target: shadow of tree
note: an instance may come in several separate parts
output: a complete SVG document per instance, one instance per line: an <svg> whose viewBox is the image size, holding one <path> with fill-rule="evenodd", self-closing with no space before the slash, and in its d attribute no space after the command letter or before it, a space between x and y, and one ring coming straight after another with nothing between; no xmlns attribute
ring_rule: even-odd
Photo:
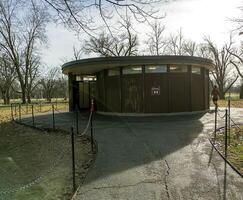
<svg viewBox="0 0 243 200"><path fill-rule="evenodd" d="M157 160L164 159L168 155L176 151L178 151L192 142L203 129L203 124L199 119L204 115L202 114L174 116L139 117L128 117L106 116L95 114L94 119L94 137L98 144L98 155L92 170L86 179L84 184L85 184L104 177L147 164ZM69 130L71 126L76 127L75 122L75 113L59 113L55 115L55 123L57 127L63 128ZM52 127L52 114L46 114L44 115L36 116L35 119L36 123L45 127ZM83 130L87 123L89 113L82 112L79 116L79 129ZM22 121L30 122L31 118L26 118Z"/></svg>

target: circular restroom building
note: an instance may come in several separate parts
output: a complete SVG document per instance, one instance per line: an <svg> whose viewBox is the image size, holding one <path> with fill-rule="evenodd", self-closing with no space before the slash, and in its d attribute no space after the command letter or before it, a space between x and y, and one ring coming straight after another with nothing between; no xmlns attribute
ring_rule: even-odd
<svg viewBox="0 0 243 200"><path fill-rule="evenodd" d="M125 114L136 113L166 113L183 112L204 111L209 109L209 71L213 66L212 61L204 58L188 56L133 56L127 57L103 57L78 60L66 63L62 67L63 73L68 75L69 79L69 106L70 112L76 108L85 109L89 109L92 97L95 99L97 111L105 113L121 113Z"/></svg>

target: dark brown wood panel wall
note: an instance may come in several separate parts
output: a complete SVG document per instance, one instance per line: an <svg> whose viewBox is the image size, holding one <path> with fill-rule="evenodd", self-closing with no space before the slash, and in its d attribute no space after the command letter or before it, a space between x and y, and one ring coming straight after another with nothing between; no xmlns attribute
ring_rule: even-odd
<svg viewBox="0 0 243 200"><path fill-rule="evenodd" d="M130 74L128 75L123 75L122 80L122 112L129 113L142 113L143 111L143 82L142 84L143 79L142 74Z"/></svg>
<svg viewBox="0 0 243 200"><path fill-rule="evenodd" d="M99 111L119 112L130 113L150 113L183 112L202 110L207 109L209 105L209 98L208 89L209 85L207 76L208 70L202 69L202 75L194 74L190 74L190 66L188 66L189 72L187 73L173 73L149 74L133 74L118 76L107 76L105 71L99 72L97 75L97 106ZM160 95L152 95L152 88L160 88Z"/></svg>
<svg viewBox="0 0 243 200"><path fill-rule="evenodd" d="M75 90L74 92L75 88L74 90L75 84L74 85L75 80L75 76L71 74L68 74L68 80L69 96L69 111L73 111L74 110L74 106L75 102L74 103L75 99L74 101L75 95L74 97L75 92L74 94Z"/></svg>
<svg viewBox="0 0 243 200"><path fill-rule="evenodd" d="M169 79L170 107L170 112L185 112L190 110L190 91L189 78L188 73L171 73L168 75Z"/></svg>
<svg viewBox="0 0 243 200"><path fill-rule="evenodd" d="M167 73L162 73L158 74L145 74L145 103L144 101L145 109L145 113L161 113L165 112L165 113L169 111L168 100L168 94L169 96L168 89L168 80ZM156 89L154 90L158 89L159 90L159 94L154 93L153 90Z"/></svg>
<svg viewBox="0 0 243 200"><path fill-rule="evenodd" d="M79 105L79 100L80 96L79 91L79 82L75 81L73 81L73 110L75 110L77 105Z"/></svg>
<svg viewBox="0 0 243 200"><path fill-rule="evenodd" d="M209 87L209 70L205 70L205 78L204 76L205 80L205 109L209 109L210 103L208 102L210 102Z"/></svg>
<svg viewBox="0 0 243 200"><path fill-rule="evenodd" d="M82 109L88 109L90 106L90 83L88 82L78 82L79 86L79 107Z"/></svg>
<svg viewBox="0 0 243 200"><path fill-rule="evenodd" d="M204 89L203 74L199 75L200 74L191 74L191 101L192 111L197 111L204 110Z"/></svg>
<svg viewBox="0 0 243 200"><path fill-rule="evenodd" d="M105 79L105 75L104 71L102 71L96 74L97 76L97 97L96 101L97 109L100 111L106 111L105 93L105 85L104 83Z"/></svg>
<svg viewBox="0 0 243 200"><path fill-rule="evenodd" d="M121 96L120 89L121 91L120 82L120 76L107 76L105 80L106 80L105 87L106 85L106 99L107 111L110 112L121 112L121 99L120 94Z"/></svg>

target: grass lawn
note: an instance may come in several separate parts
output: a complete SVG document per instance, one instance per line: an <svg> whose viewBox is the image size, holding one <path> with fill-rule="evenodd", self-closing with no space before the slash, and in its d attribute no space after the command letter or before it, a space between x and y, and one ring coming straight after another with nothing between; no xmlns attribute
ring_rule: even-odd
<svg viewBox="0 0 243 200"><path fill-rule="evenodd" d="M228 157L227 157L230 162L243 174L243 126L240 126L240 130L239 128L232 128L230 131L230 138L228 133ZM218 149L224 154L225 148L224 150L225 137L225 133L223 132L217 132L216 137L216 142L215 140ZM229 142L230 140L230 144Z"/></svg>
<svg viewBox="0 0 243 200"><path fill-rule="evenodd" d="M232 94L226 93L225 96L226 99L228 99L230 95L230 98L233 100L239 100L240 97L240 93L230 93Z"/></svg>
<svg viewBox="0 0 243 200"><path fill-rule="evenodd" d="M231 100L231 107L239 108L243 108L243 100L239 100L239 99L237 100ZM228 100L219 100L218 103L219 107L227 107L228 105ZM214 107L214 105L212 101L210 102L210 106Z"/></svg>
<svg viewBox="0 0 243 200"><path fill-rule="evenodd" d="M237 131L237 129L233 128L232 128L230 136L230 144L228 147L228 158L231 163L243 174L243 126L241 126L241 132ZM243 100L240 100L238 94L231 94L231 107L234 108L243 108ZM218 132L217 135L216 139L216 143L220 151L224 154L224 132ZM225 109L228 105L228 100L219 100L218 103L219 107L225 107ZM211 100L211 106L214 106L213 102ZM226 97L227 99L227 94Z"/></svg>
<svg viewBox="0 0 243 200"><path fill-rule="evenodd" d="M0 178L0 199L9 200L43 200L70 199L72 191L72 178L71 163L70 140L70 135L63 133L49 132L47 133L20 125L10 121L11 117L10 108L0 108ZM85 136L76 138L76 147L75 151L76 155L77 182L80 183L83 179L94 156L90 151L90 140ZM43 111L51 109L47 105L42 107ZM6 191L10 193L5 194Z"/></svg>
<svg viewBox="0 0 243 200"><path fill-rule="evenodd" d="M69 99L59 98L53 98L52 97L51 102L55 103L56 102L67 102L68 100ZM32 98L31 101L31 103L40 103L40 102L44 103L48 103L46 99L36 99ZM20 99L12 99L11 98L10 103L20 103L23 101ZM0 99L0 106L4 106L3 102L4 103L2 99Z"/></svg>

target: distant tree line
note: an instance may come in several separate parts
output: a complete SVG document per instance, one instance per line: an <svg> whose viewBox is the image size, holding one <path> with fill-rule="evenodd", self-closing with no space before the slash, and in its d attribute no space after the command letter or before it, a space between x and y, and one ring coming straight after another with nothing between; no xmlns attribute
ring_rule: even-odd
<svg viewBox="0 0 243 200"><path fill-rule="evenodd" d="M42 69L41 56L39 49L41 46L46 44L47 39L45 34L49 16L44 5L38 4L34 1L2 0L0 2L0 94L5 104L9 104L11 98L21 98L23 103L31 103L31 98L35 97L42 98L46 98L49 102L52 96L61 97L66 97L65 89L67 84L65 78L61 75L59 71L55 69L55 73L51 69L45 77ZM58 90L56 85L64 85L63 90Z"/></svg>
<svg viewBox="0 0 243 200"><path fill-rule="evenodd" d="M83 54L103 56L107 57L112 56L160 55L178 55L197 56L212 59L214 64L214 69L210 74L210 80L212 85L218 85L220 93L222 99L234 84L238 77L243 78L241 67L243 63L243 55L242 47L236 46L231 35L229 35L229 40L219 48L209 36L203 38L203 42L199 44L189 39L185 38L181 29L177 33L165 34L166 28L162 22L165 15L161 15L157 7L164 0L143 0L137 1L131 0L123 1L111 0L89 1L73 0L69 1L55 0L10 0L0 0L0 94L6 104L10 102L10 98L20 97L23 103L30 102L33 97L43 97L50 101L53 96L66 98L67 84L66 78L62 76L60 71L54 68L44 73L43 66L39 49L42 45L46 45L47 41L46 34L46 26L50 19L61 22L79 34L85 33L89 38L82 41L81 45L77 46L73 49L74 59L81 59ZM144 38L140 39L140 33L136 30L135 21L147 24L146 35ZM239 29L242 30L242 19L235 19L234 21L240 24ZM93 13L98 13L98 19L96 17ZM114 24L114 18L119 20ZM243 86L242 88L242 99L243 97Z"/></svg>
<svg viewBox="0 0 243 200"><path fill-rule="evenodd" d="M82 50L84 54L88 54L92 53L97 55L106 57L113 56L124 56L147 55L173 55L192 56L196 56L211 59L214 64L214 69L210 73L210 79L211 85L217 85L220 92L220 98L224 99L226 93L231 89L233 84L235 83L239 76L243 79L243 75L240 72L240 68L243 63L243 54L238 51L243 48L235 46L232 35L229 35L229 40L220 47L219 48L209 36L201 38L203 42L199 44L189 39L185 38L181 29L177 33L166 35L165 33L166 27L160 22L162 21L155 20L148 25L148 31L143 41L139 41L138 33L136 32L130 18L124 18L116 24L119 26L113 30L113 36L108 33L103 32L96 37L92 36L89 40L84 40L80 47L79 54ZM142 42L144 48L139 51L139 47ZM120 30L116 33L114 30ZM241 98L243 98L242 94Z"/></svg>
<svg viewBox="0 0 243 200"><path fill-rule="evenodd" d="M243 63L243 54L242 47L236 47L230 34L228 41L219 48L210 37L204 37L202 43L198 44L191 40L184 37L180 29L177 34L164 35L165 27L162 23L162 20L165 16L157 8L167 1L159 0L141 0L137 1L133 0L120 1L114 0L102 0L98 1L94 0L89 1L73 0L69 1L55 0L42 0L46 2L56 13L57 18L66 25L80 33L80 31L84 32L89 35L90 39L83 41L83 45L75 51L76 53L75 59L82 58L82 52L88 54L93 53L100 56L129 56L149 54L152 55L179 55L198 56L211 59L214 63L214 69L210 74L210 81L212 85L217 85L220 92L220 96L221 100L240 76L243 81L241 70ZM138 33L133 24L134 21L149 24L150 30L145 40L141 41L138 40ZM243 17L232 19L232 23L236 24L236 31L243 33ZM140 43L146 43L147 48L142 51L138 49ZM120 20L117 24L112 23L113 18ZM92 13L98 13L98 20L96 19ZM243 98L243 84L241 87L241 98ZM106 27L100 32L101 27ZM242 7L238 8L242 11ZM99 33L97 35L97 29Z"/></svg>

